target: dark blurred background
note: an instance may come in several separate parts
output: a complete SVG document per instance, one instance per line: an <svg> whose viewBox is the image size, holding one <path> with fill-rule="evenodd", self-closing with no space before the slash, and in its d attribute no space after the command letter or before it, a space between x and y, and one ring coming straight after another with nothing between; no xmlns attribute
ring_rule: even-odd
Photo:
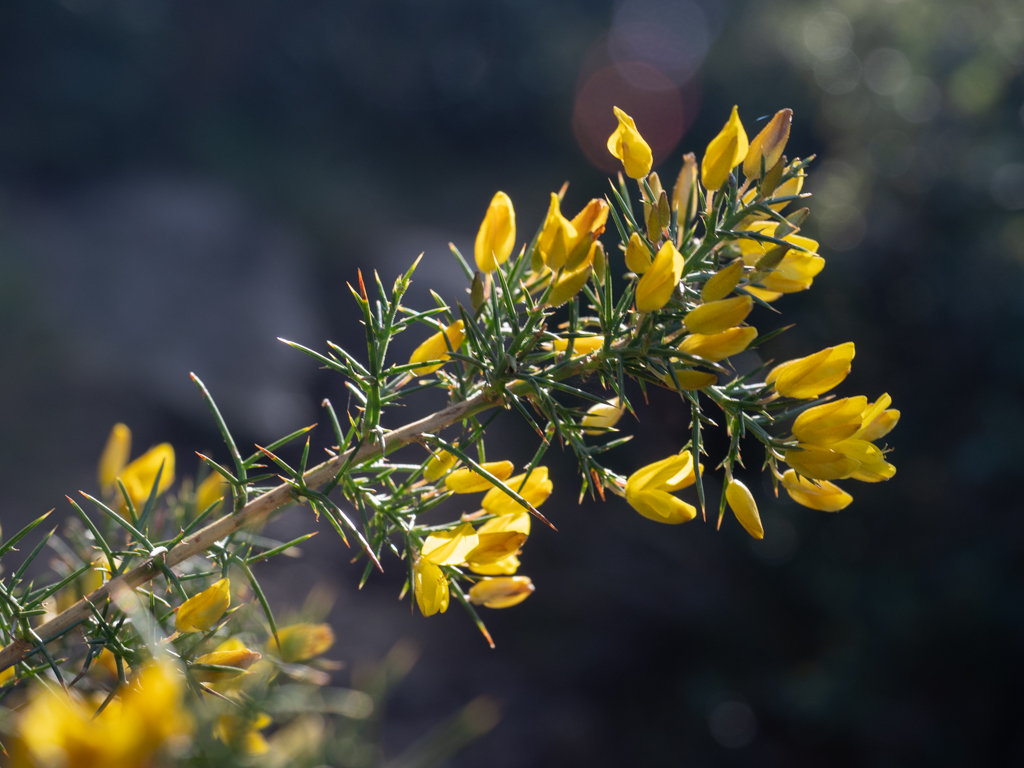
<svg viewBox="0 0 1024 768"><path fill-rule="evenodd" d="M281 612L321 580L337 590L335 656L357 666L381 657L399 638L413 638L423 655L390 706L384 746L391 756L478 693L502 702L504 721L453 761L459 766L899 766L1008 765L1024 759L1020 699L1024 629L1024 510L1019 499L1024 361L1024 6L1009 0L670 1L666 0L342 1L13 0L0 5L0 516L5 531L63 502L63 493L94 486L95 461L115 420L130 424L139 450L168 439L179 449L179 477L195 472L194 449L227 458L187 372L204 377L243 444L263 443L319 418L324 395L344 405L343 383L274 340L281 335L321 349L325 338L358 349L363 342L346 282L376 267L386 283L425 250L410 304L427 305L429 286L454 301L465 287L445 244L451 239L468 253L490 195L504 189L515 200L521 242L538 226L551 191L572 180L564 208L570 215L607 188L610 103L627 108L653 145L663 178L674 178L683 151L701 153L736 103L751 137L760 118L788 105L796 111L789 156L817 153L808 233L820 238L827 267L810 291L778 302L795 328L761 351L779 359L853 339L859 353L841 394L892 395L904 418L889 439L899 474L881 486L848 483L856 503L838 515L812 512L759 488L766 537L756 544L734 523L664 528L641 518L621 501L576 504L572 456L549 452L557 490L544 509L561 532L535 530L522 561L539 589L522 607L485 616L498 645L492 652L458 608L425 621L396 600L403 576L396 567L357 593L360 568L328 529L309 544L305 560L264 567ZM676 450L687 440L688 416L676 399L657 394L611 463L625 473ZM531 434L506 415L494 431L519 463L533 452ZM276 535L297 535L317 525L304 511L273 524ZM752 319L763 331L782 322L760 309Z"/></svg>

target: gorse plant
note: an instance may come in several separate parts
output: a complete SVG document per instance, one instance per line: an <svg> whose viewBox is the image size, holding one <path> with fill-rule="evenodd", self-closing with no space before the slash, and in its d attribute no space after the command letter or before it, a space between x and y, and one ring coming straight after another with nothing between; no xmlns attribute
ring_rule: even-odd
<svg viewBox="0 0 1024 768"><path fill-rule="evenodd" d="M365 559L363 582L389 559L407 572L405 590L425 617L447 610L454 597L493 646L477 608L502 609L525 601L535 588L518 560L534 525L551 525L540 509L553 490L544 456L554 444L570 448L578 461L581 498L618 496L647 519L682 524L716 502L719 527L728 507L751 537L765 535L754 496L735 474L752 439L763 446L763 469L800 505L834 513L853 501L833 480L887 480L896 471L876 444L899 420L888 396L833 399L829 394L849 374L855 346L849 341L773 367L745 360L738 374L729 359L772 339L786 328L760 335L749 319L787 294L808 289L825 264L815 242L799 234L809 210L798 206L810 159L786 159L791 111L779 111L750 142L735 109L700 161L687 154L671 192L652 171L652 153L631 118L621 110L608 146L636 187L620 176L607 199L593 199L571 220L560 211L565 190L551 195L547 216L526 245L519 245L513 201L502 191L493 196L476 238L473 263L451 248L468 281L468 300L415 311L403 303L417 264L386 289L379 277L350 286L365 325L365 355L331 344L322 352L286 341L340 377L351 406L342 414L323 401L336 443L327 461L310 468L308 427L243 456L208 390L193 376L227 445L229 464L202 456L206 478L173 494L175 449L163 443L130 462L130 430L117 424L100 459L97 494L69 501L77 515L61 540L49 532L0 586L0 628L7 645L0 654L9 693L16 681L35 679L27 704L5 720L17 765L225 765L237 760L275 765L375 764L378 752L345 723L368 718L378 700L364 691L326 688L328 663L318 659L334 640L321 611L309 611L284 624L275 617L256 576L259 562L295 552L305 538L276 542L259 533L266 520L293 504L307 505ZM691 420L690 440L676 453L624 477L605 461L610 451L628 441L615 426L651 386L676 391ZM521 470L484 446L487 426L504 411L516 412L537 433L537 450ZM446 408L405 426L386 425L388 411L427 389L442 389L450 400ZM720 498L708 501L704 480L705 430L723 424L730 442L714 469L723 472ZM58 554L59 579L44 588L26 580L27 569L48 541ZM447 738L449 747L490 727L494 713L476 707ZM392 359L390 344L403 331L424 339L408 361ZM478 510L441 523L433 511L456 495ZM3 555L34 531L42 517L0 546ZM299 461L285 462L280 449L304 438ZM620 246L607 254L600 238L610 228ZM340 724L324 725L323 712L342 715ZM693 486L691 502L675 494Z"/></svg>

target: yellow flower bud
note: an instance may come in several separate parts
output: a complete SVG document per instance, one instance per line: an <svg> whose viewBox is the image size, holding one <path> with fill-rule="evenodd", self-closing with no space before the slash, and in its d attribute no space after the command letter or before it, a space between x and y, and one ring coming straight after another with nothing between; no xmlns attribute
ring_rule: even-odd
<svg viewBox="0 0 1024 768"><path fill-rule="evenodd" d="M852 496L830 482L826 481L815 482L800 476L792 469L785 472L782 478L782 484L791 498L799 504L812 509L828 512L837 512L847 507L853 500Z"/></svg>
<svg viewBox="0 0 1024 768"><path fill-rule="evenodd" d="M535 589L529 577L521 576L482 579L470 589L469 598L472 603L494 609L512 607L524 601Z"/></svg>
<svg viewBox="0 0 1024 768"><path fill-rule="evenodd" d="M536 508L543 504L553 491L553 484L549 477L549 469L545 466L539 466L534 468L524 485L525 473L517 475L506 480L506 485L517 493ZM529 533L529 511L498 488L493 486L485 495L481 506L488 512L502 517L508 515L524 515L526 527L525 533ZM481 528L481 532L489 532L500 530L494 526L495 521L490 521ZM520 530L517 528L508 528L508 530Z"/></svg>
<svg viewBox="0 0 1024 768"><path fill-rule="evenodd" d="M805 176L801 173L791 178L778 187L773 193L772 198L792 197L801 193ZM782 203L772 204L768 207L777 212L780 211L790 204L790 200Z"/></svg>
<svg viewBox="0 0 1024 768"><path fill-rule="evenodd" d="M458 351L465 338L463 319L450 324L443 332L437 332L417 347L408 362L412 364L433 360L447 361L450 357L449 343L452 351ZM413 373L418 376L424 376L434 372L443 366L444 362L414 368Z"/></svg>
<svg viewBox="0 0 1024 768"><path fill-rule="evenodd" d="M454 529L433 533L427 537L423 544L421 552L421 559L437 565L457 565L465 562L467 554L477 547L479 540L475 530L471 524L467 522Z"/></svg>
<svg viewBox="0 0 1024 768"><path fill-rule="evenodd" d="M603 348L605 340L603 336L578 336L573 339L573 358L592 354ZM552 348L558 352L564 352L568 349L569 339L559 338L552 341Z"/></svg>
<svg viewBox="0 0 1024 768"><path fill-rule="evenodd" d="M627 175L634 179L642 179L650 172L653 162L653 156L649 146L637 130L634 119L617 107L613 107L614 113L618 120L618 126L608 139L607 146L610 153L622 162Z"/></svg>
<svg viewBox="0 0 1024 768"><path fill-rule="evenodd" d="M168 443L162 443L152 448L126 466L119 475L132 502L137 508L146 503L150 495L159 472L160 480L156 495L164 493L173 483L175 476L175 455L173 447Z"/></svg>
<svg viewBox="0 0 1024 768"><path fill-rule="evenodd" d="M10 681L14 680L16 672L14 667L12 666L0 672L0 687L4 686Z"/></svg>
<svg viewBox="0 0 1024 768"><path fill-rule="evenodd" d="M478 531L479 535L485 534L510 531L529 535L531 530L531 514L523 507L517 503L509 500L510 504L506 506L499 504L488 504L485 496L485 510L497 516L484 523ZM541 492L531 492L529 485L522 491L535 507L542 503L547 497L551 490L550 480L539 487ZM519 484L514 483L511 487L518 488Z"/></svg>
<svg viewBox="0 0 1024 768"><path fill-rule="evenodd" d="M697 165L694 153L689 153L683 156L683 164L674 187L672 199L672 210L677 211L677 221L681 230L685 228L694 217L696 213L697 201L696 187L697 173Z"/></svg>
<svg viewBox="0 0 1024 768"><path fill-rule="evenodd" d="M737 519L748 533L755 539L763 539L764 532L755 501L749 489L740 481L734 480L728 483L725 492L726 500Z"/></svg>
<svg viewBox="0 0 1024 768"><path fill-rule="evenodd" d="M808 444L800 444L799 448L788 449L785 454L785 461L802 476L818 480L832 480L848 478L861 467L861 463L858 459L848 455L832 446L828 447Z"/></svg>
<svg viewBox="0 0 1024 768"><path fill-rule="evenodd" d="M492 564L469 564L470 570L477 574L494 576L515 574L521 564L517 556L512 555L504 559Z"/></svg>
<svg viewBox="0 0 1024 768"><path fill-rule="evenodd" d="M828 347L812 355L782 363L771 370L766 379L766 383L774 383L776 390L780 395L797 399L809 399L828 392L844 380L849 373L855 353L855 346L852 341L832 347Z"/></svg>
<svg viewBox="0 0 1024 768"><path fill-rule="evenodd" d="M115 486L117 476L126 465L130 455L131 441L131 431L124 423L117 423L112 429L99 461L97 478L100 489L106 493Z"/></svg>
<svg viewBox="0 0 1024 768"><path fill-rule="evenodd" d="M816 406L800 414L795 421L792 430L794 436L802 442L822 446L842 441L855 435L862 426L863 413L867 404L866 397L844 398Z"/></svg>
<svg viewBox="0 0 1024 768"><path fill-rule="evenodd" d="M458 463L458 458L445 450L442 450L432 456L428 462L423 475L425 480L432 483L437 481Z"/></svg>
<svg viewBox="0 0 1024 768"><path fill-rule="evenodd" d="M230 605L230 582L228 578L223 578L205 590L185 601L177 612L175 622L176 631L183 633L207 631L212 628L222 617Z"/></svg>
<svg viewBox="0 0 1024 768"><path fill-rule="evenodd" d="M491 489L493 484L486 478L477 474L472 468L461 468L450 473L445 480L445 487L456 493L472 493ZM486 462L481 465L484 469L500 480L504 481L510 477L514 468L513 464L508 461L500 461L496 462Z"/></svg>
<svg viewBox="0 0 1024 768"><path fill-rule="evenodd" d="M900 411L888 408L892 401L888 394L883 394L877 401L866 408L863 415L863 425L861 429L855 436L865 440L872 441L877 440L886 435L896 426L900 417Z"/></svg>
<svg viewBox="0 0 1024 768"><path fill-rule="evenodd" d="M581 239L588 233L597 237L604 231L609 214L609 207L607 202L600 198L594 198L571 220L571 224L577 233L577 239Z"/></svg>
<svg viewBox="0 0 1024 768"><path fill-rule="evenodd" d="M527 538L526 534L516 531L499 531L501 532L478 533L479 544L465 556L465 562L471 565L491 565L501 562L518 553Z"/></svg>
<svg viewBox="0 0 1024 768"><path fill-rule="evenodd" d="M657 253L650 267L641 278L636 287L636 305L639 312L652 312L663 308L669 301L682 275L684 259L672 242L666 242Z"/></svg>
<svg viewBox="0 0 1024 768"><path fill-rule="evenodd" d="M692 454L688 451L646 466L631 475L627 480L625 491L626 501L640 514L654 521L669 524L680 524L693 519L696 515L696 508L671 494L696 482Z"/></svg>
<svg viewBox="0 0 1024 768"><path fill-rule="evenodd" d="M243 648L218 649L210 653L204 654L195 659L196 663L237 668L238 672L234 673L223 671L203 670L197 669L192 672L199 682L216 683L236 677L241 674L262 657L261 653Z"/></svg>
<svg viewBox="0 0 1024 768"><path fill-rule="evenodd" d="M230 486L227 480L216 471L212 471L197 488L195 494L195 510L197 514L203 512L216 502L222 501Z"/></svg>
<svg viewBox="0 0 1024 768"><path fill-rule="evenodd" d="M475 243L475 257L476 263L481 272L491 272L508 259L515 245L516 230L514 209L511 201L506 193L499 191L494 195L479 229Z"/></svg>
<svg viewBox="0 0 1024 768"><path fill-rule="evenodd" d="M746 133L738 116L738 107L734 106L728 121L721 131L709 144L701 163L701 176L703 185L709 192L718 190L725 182L733 168L745 159L748 149L748 141Z"/></svg>
<svg viewBox="0 0 1024 768"><path fill-rule="evenodd" d="M675 381L670 373L659 376L668 388L683 391L699 390L717 384L717 377L714 373L686 368L674 367Z"/></svg>
<svg viewBox="0 0 1024 768"><path fill-rule="evenodd" d="M750 143L743 165L743 170L746 177L751 178L757 178L761 176L762 160L765 172L773 168L780 160L789 137L792 115L792 109L783 109L775 114L769 122Z"/></svg>
<svg viewBox="0 0 1024 768"><path fill-rule="evenodd" d="M756 328L746 326L730 328L720 332L708 335L702 334L692 334L684 338L677 347L686 354L700 357L711 362L718 362L745 350L758 334Z"/></svg>
<svg viewBox="0 0 1024 768"><path fill-rule="evenodd" d="M625 253L625 262L628 269L633 272L639 275L643 275L651 266L652 262L652 258L650 250L643 241L642 236L638 233L634 232L628 241Z"/></svg>
<svg viewBox="0 0 1024 768"><path fill-rule="evenodd" d="M697 333L705 335L715 334L738 325L746 319L753 307L753 299L748 296L738 296L732 298L709 302L698 307L688 313L684 319L685 327L692 333Z"/></svg>
<svg viewBox="0 0 1024 768"><path fill-rule="evenodd" d="M575 226L560 212L560 199L556 193L551 193L551 197L547 216L540 236L536 246L544 263L549 269L556 271L564 266L577 240L578 234Z"/></svg>
<svg viewBox="0 0 1024 768"><path fill-rule="evenodd" d="M417 604L423 616L428 617L439 612L443 613L447 610L449 603L449 590L448 579L438 566L424 559L418 559L413 567L414 591Z"/></svg>
<svg viewBox="0 0 1024 768"><path fill-rule="evenodd" d="M721 300L727 297L735 288L744 273L744 261L737 259L731 263L707 280L701 292L702 301L709 302Z"/></svg>
<svg viewBox="0 0 1024 768"><path fill-rule="evenodd" d="M625 406L620 403L620 399L616 397L606 403L597 403L588 409L581 422L585 433L589 435L600 435L613 428L621 418L625 411Z"/></svg>
<svg viewBox="0 0 1024 768"><path fill-rule="evenodd" d="M298 623L279 629L277 637L281 647L279 652L282 660L287 663L297 663L306 661L322 654L333 646L335 639L333 631L329 624L323 623ZM274 641L267 646L276 651L277 645Z"/></svg>
<svg viewBox="0 0 1024 768"><path fill-rule="evenodd" d="M562 273L548 297L548 305L552 307L558 307L568 302L577 295L589 279L593 271L593 267L589 263L585 263L582 267L572 271Z"/></svg>

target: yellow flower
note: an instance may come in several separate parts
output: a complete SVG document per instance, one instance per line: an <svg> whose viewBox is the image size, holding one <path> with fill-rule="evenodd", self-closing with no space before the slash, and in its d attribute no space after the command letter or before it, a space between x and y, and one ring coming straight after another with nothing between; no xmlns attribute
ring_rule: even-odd
<svg viewBox="0 0 1024 768"><path fill-rule="evenodd" d="M786 471L782 478L782 485L793 500L804 506L821 511L830 512L837 512L847 507L853 500L852 496L830 482L825 481L815 482L800 476L791 469Z"/></svg>
<svg viewBox="0 0 1024 768"><path fill-rule="evenodd" d="M458 463L458 458L445 450L442 450L437 453L432 455L428 462L423 474L425 480L432 483L437 481Z"/></svg>
<svg viewBox="0 0 1024 768"><path fill-rule="evenodd" d="M795 196L801 194L804 178L803 172L792 177L775 189L771 194L771 199ZM744 205L749 205L755 201L758 193L758 189L752 188L743 196L742 201ZM777 212L783 210L791 201L771 204L768 207ZM747 228L746 224L752 219L764 218L765 214L756 213L742 224L740 228Z"/></svg>
<svg viewBox="0 0 1024 768"><path fill-rule="evenodd" d="M485 522L477 532L483 534L509 531L522 533L528 536L531 530L531 515L525 508L513 502L514 509L492 504L490 509L484 508L489 512L493 510L500 510L492 513L498 515ZM537 494L532 497L536 506L543 502L548 496ZM550 493L549 483L546 492ZM524 489L528 495L530 490Z"/></svg>
<svg viewBox="0 0 1024 768"><path fill-rule="evenodd" d="M625 406L620 403L620 399L616 397L609 401L595 404L588 409L581 422L585 433L589 435L600 435L613 428L621 418L625 411Z"/></svg>
<svg viewBox="0 0 1024 768"><path fill-rule="evenodd" d="M216 471L212 471L197 488L195 494L195 510L197 514L203 512L216 502L222 501L230 486L226 479Z"/></svg>
<svg viewBox="0 0 1024 768"><path fill-rule="evenodd" d="M525 473L510 478L505 481L507 486L536 508L543 504L553 491L553 484L549 477L549 469L545 466L534 467L524 485ZM491 514L501 516L521 514L525 516L527 528L525 533L529 533L529 514L528 510L506 494L500 488L492 487L483 498L482 507ZM497 530L490 521L481 528L482 533Z"/></svg>
<svg viewBox="0 0 1024 768"><path fill-rule="evenodd" d="M109 492L115 485L117 476L125 466L130 456L131 440L131 431L124 423L116 423L112 429L99 461L97 478L100 489L105 493Z"/></svg>
<svg viewBox="0 0 1024 768"><path fill-rule="evenodd" d="M452 351L457 351L461 346L465 337L463 320L459 320L445 328L444 332L438 332L431 336L418 347L409 359L409 363L413 364L433 360L447 361L450 357L449 343ZM441 362L412 369L413 373L418 376L428 375L442 367L445 363Z"/></svg>
<svg viewBox="0 0 1024 768"><path fill-rule="evenodd" d="M707 280L701 292L701 299L706 302L716 301L726 298L735 288L744 273L744 262L740 260L735 260Z"/></svg>
<svg viewBox="0 0 1024 768"><path fill-rule="evenodd" d="M499 191L494 195L479 229L475 243L475 257L476 263L481 272L491 272L508 259L515 245L516 231L515 214L512 202L506 193Z"/></svg>
<svg viewBox="0 0 1024 768"><path fill-rule="evenodd" d="M194 669L193 673L199 682L215 683L236 677L240 675L262 657L260 653L244 647L240 648L219 648L214 651L200 656L195 659L196 664L230 667L237 669L237 673L210 670Z"/></svg>
<svg viewBox="0 0 1024 768"><path fill-rule="evenodd" d="M696 515L696 508L671 494L673 492L687 487L696 481L692 454L687 451L646 466L631 475L627 480L625 494L627 502L642 515L654 521L671 524L680 524L693 519Z"/></svg>
<svg viewBox="0 0 1024 768"><path fill-rule="evenodd" d="M701 176L704 187L709 191L718 190L725 182L733 168L744 160L748 150L748 141L746 133L738 116L738 107L734 106L728 121L721 131L709 144L701 163Z"/></svg>
<svg viewBox="0 0 1024 768"><path fill-rule="evenodd" d="M671 374L660 375L661 380L665 383L668 388L686 391L700 390L717 383L717 377L714 373L680 367L674 367L675 381Z"/></svg>
<svg viewBox="0 0 1024 768"><path fill-rule="evenodd" d="M254 719L245 718L235 715L219 715L213 730L214 736L224 744L238 746L246 755L259 755L267 753L271 746L259 731L269 726L272 722L272 718L265 713L261 713Z"/></svg>
<svg viewBox="0 0 1024 768"><path fill-rule="evenodd" d="M815 277L821 272L825 264L825 260L814 252L818 247L818 242L792 233L782 239L812 252L791 250L786 253L782 261L767 275L762 279L760 284L763 289L775 293L792 293L805 290L811 286ZM752 266L775 245L744 238L737 241L746 264ZM777 221L754 222L745 228L751 231L774 237L778 225Z"/></svg>
<svg viewBox="0 0 1024 768"><path fill-rule="evenodd" d="M686 227L695 215L697 203L696 187L697 171L696 161L694 153L689 153L683 156L683 163L673 191L672 204L672 210L677 211L677 221L681 229Z"/></svg>
<svg viewBox="0 0 1024 768"><path fill-rule="evenodd" d="M731 298L714 301L700 305L686 315L684 319L685 326L690 332L705 335L715 334L738 325L746 319L753 307L753 300L748 296L739 296Z"/></svg>
<svg viewBox="0 0 1024 768"><path fill-rule="evenodd" d="M659 250L650 267L638 282L636 289L636 305L639 312L652 312L663 308L669 301L682 275L684 259L672 242L666 242Z"/></svg>
<svg viewBox="0 0 1024 768"><path fill-rule="evenodd" d="M741 481L733 480L727 484L725 492L727 502L737 519L748 533L755 539L763 539L764 532L755 501L749 489Z"/></svg>
<svg viewBox="0 0 1024 768"><path fill-rule="evenodd" d="M574 225L560 212L560 199L556 193L551 193L549 208L542 231L537 243L537 248L546 266L552 270L556 271L564 266L577 240L577 231Z"/></svg>
<svg viewBox="0 0 1024 768"><path fill-rule="evenodd" d="M863 426L855 436L865 440L872 441L877 440L886 435L896 426L900 417L900 411L888 408L892 401L888 394L883 394L877 401L866 408L863 415Z"/></svg>
<svg viewBox="0 0 1024 768"><path fill-rule="evenodd" d="M421 555L422 560L438 565L457 565L465 562L467 554L476 548L479 542L478 537L472 524L466 522L454 529L432 533L427 537L422 546Z"/></svg>
<svg viewBox="0 0 1024 768"><path fill-rule="evenodd" d="M572 251L587 234L592 234L595 238L604 232L609 213L609 207L607 202L600 198L594 198L572 219L571 224L577 233L577 242L573 244ZM570 267L575 266L570 263Z"/></svg>
<svg viewBox="0 0 1024 768"><path fill-rule="evenodd" d="M415 598L422 614L426 617L433 615L438 612L444 613L447 609L449 604L449 590L448 579L437 565L421 558L415 562L413 569Z"/></svg>
<svg viewBox="0 0 1024 768"><path fill-rule="evenodd" d="M478 533L479 544L465 556L465 562L471 566L492 565L506 560L510 557L517 555L527 538L526 534L516 531L497 531L499 532Z"/></svg>
<svg viewBox="0 0 1024 768"><path fill-rule="evenodd" d="M867 404L867 397L860 396L832 401L809 409L800 414L795 421L792 430L794 436L801 442L824 446L844 440L853 436L861 429L864 414Z"/></svg>
<svg viewBox="0 0 1024 768"><path fill-rule="evenodd" d="M138 508L145 504L149 497L159 471L160 477L157 495L164 493L173 483L175 470L175 455L173 447L168 443L162 443L152 448L126 466L119 475L133 504Z"/></svg>
<svg viewBox="0 0 1024 768"><path fill-rule="evenodd" d="M763 167L765 172L772 169L780 160L789 136L792 119L792 109L783 109L775 114L769 122L750 143L743 165L743 170L746 177L751 178L761 177L763 157Z"/></svg>
<svg viewBox="0 0 1024 768"><path fill-rule="evenodd" d="M766 383L774 383L776 390L780 395L797 399L809 399L820 395L832 389L844 380L849 373L855 353L855 346L852 341L832 347L828 347L812 355L782 363L771 370L766 379Z"/></svg>
<svg viewBox="0 0 1024 768"><path fill-rule="evenodd" d="M711 362L718 362L745 350L758 334L756 328L747 326L730 328L710 335L700 334L692 334L685 337L678 346L681 351L687 354L700 357Z"/></svg>
<svg viewBox="0 0 1024 768"><path fill-rule="evenodd" d="M514 575L520 566L520 561L516 555L512 555L504 559L492 564L470 564L469 567L471 571L477 574L494 576L503 575Z"/></svg>
<svg viewBox="0 0 1024 768"><path fill-rule="evenodd" d="M604 345L605 340L603 336L578 336L573 339L573 358L587 355L599 351ZM568 348L569 339L559 338L552 341L552 346L555 351L560 352L565 352Z"/></svg>
<svg viewBox="0 0 1024 768"><path fill-rule="evenodd" d="M281 646L279 654L285 663L297 663L306 661L322 654L333 646L335 639L331 626L325 623L309 623L305 622L291 625L281 628L276 635ZM276 650L277 644L272 642L268 645L272 650Z"/></svg>
<svg viewBox="0 0 1024 768"><path fill-rule="evenodd" d="M883 452L875 445L865 440L851 438L832 443L826 447L800 443L799 449L787 449L785 461L801 475L819 480L830 480L851 478L866 482L879 482L890 478L897 472L894 466L885 461Z"/></svg>
<svg viewBox="0 0 1024 768"><path fill-rule="evenodd" d="M456 493L472 493L491 489L493 485L491 481L469 468L460 468L450 473L445 480L446 488ZM514 468L513 464L508 461L499 461L497 462L484 462L481 467L498 479L504 481L510 477Z"/></svg>
<svg viewBox="0 0 1024 768"><path fill-rule="evenodd" d="M228 578L223 578L205 590L185 601L177 611L175 623L176 630L183 633L207 631L213 627L222 617L230 605L230 582Z"/></svg>
<svg viewBox="0 0 1024 768"><path fill-rule="evenodd" d="M534 587L529 577L521 576L482 579L469 590L469 598L472 603L494 609L512 607L522 602L533 593Z"/></svg>
<svg viewBox="0 0 1024 768"><path fill-rule="evenodd" d="M619 122L618 126L608 139L607 146L610 153L622 162L627 175L634 179L642 179L650 172L653 162L653 156L649 146L637 130L634 119L617 107L613 107L614 112Z"/></svg>
<svg viewBox="0 0 1024 768"><path fill-rule="evenodd" d="M652 262L652 258L650 250L643 241L642 236L638 233L634 232L630 237L625 252L625 262L628 269L638 275L643 275L651 266Z"/></svg>
<svg viewBox="0 0 1024 768"><path fill-rule="evenodd" d="M547 304L552 307L559 307L574 298L580 291L589 279L593 271L591 263L586 263L582 266L572 271L565 271L560 275L548 297ZM598 244L596 243L590 247L595 248Z"/></svg>

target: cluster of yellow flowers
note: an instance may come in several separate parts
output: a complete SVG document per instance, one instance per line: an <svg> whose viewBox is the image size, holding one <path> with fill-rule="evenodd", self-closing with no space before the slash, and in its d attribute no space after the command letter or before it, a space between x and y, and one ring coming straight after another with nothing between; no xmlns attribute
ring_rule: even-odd
<svg viewBox="0 0 1024 768"><path fill-rule="evenodd" d="M781 212L802 194L806 162L789 163L783 154L790 132L792 110L780 110L750 142L735 107L725 125L708 146L699 164L694 154L686 154L671 197L652 170L653 154L630 115L615 107L618 126L608 140L608 150L622 162L627 175L638 181L644 212L637 229L627 237L621 225L623 260L635 287L636 325L648 314L670 309L680 315L681 327L664 338L681 354L655 375L663 385L686 394L715 387L723 370L714 365L746 350L758 338L758 330L746 321L757 303L767 306L785 294L807 290L825 265L816 241L799 234L807 208L784 217ZM790 412L799 413L790 436L766 444L773 479L800 505L833 513L847 506L853 498L830 481L849 478L872 483L892 477L896 470L874 442L893 429L899 417L887 394L870 404L865 397L845 398L809 407L794 405ZM592 277L598 286L604 283L607 259L600 237L611 211L607 201L594 198L571 221L560 213L561 194L552 193L548 213L536 237L526 287L532 292L544 290L546 306L557 307L575 297ZM683 523L696 517L696 507L672 494L696 483L703 468L696 460L700 450L691 444L675 455L649 465L630 475L618 492L643 516L662 523ZM819 398L842 382L849 372L855 348L851 341L775 367L767 374L761 405L785 398L798 401ZM417 597L425 615L447 607L447 579L437 566L467 563L477 573L470 552L476 545L472 525L468 523L427 540L416 564ZM511 257L516 244L516 216L509 195L498 191L488 207L475 241L475 264L485 276L496 271ZM711 251L716 269L686 276L689 256L702 245L696 234L699 224L709 229L723 199L754 209L732 223L729 233ZM726 458L723 499L752 537L763 538L764 531L752 492L732 474L739 452ZM409 363L432 362L413 371L418 375L434 372L459 349L466 335L461 319L428 339L414 353ZM590 407L579 423L585 434L601 434L613 429L627 408L618 397ZM549 348L564 353L571 343L574 357L597 355L607 344L603 335L578 333L571 338L555 338ZM444 549L443 559L428 554L439 550L440 537L463 544ZM738 186L732 171L741 165L746 182ZM526 586L503 586L524 597Z"/></svg>

